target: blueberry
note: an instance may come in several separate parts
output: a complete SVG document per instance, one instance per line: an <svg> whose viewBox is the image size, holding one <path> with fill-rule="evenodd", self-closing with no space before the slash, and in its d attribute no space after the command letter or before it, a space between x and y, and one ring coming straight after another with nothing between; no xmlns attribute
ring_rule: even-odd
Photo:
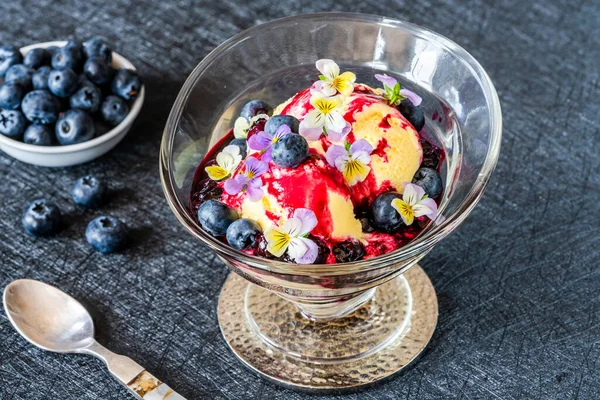
<svg viewBox="0 0 600 400"><path fill-rule="evenodd" d="M50 58L50 54L45 49L41 48L35 48L27 52L23 58L23 64L30 68L36 69L44 65L49 64Z"/></svg>
<svg viewBox="0 0 600 400"><path fill-rule="evenodd" d="M92 117L84 111L77 109L71 109L61 114L55 126L55 133L59 143L62 145L68 145L80 143L87 141L93 138L95 133L95 126Z"/></svg>
<svg viewBox="0 0 600 400"><path fill-rule="evenodd" d="M272 111L273 111L272 107L263 101L259 100L251 100L243 106L240 112L240 116L243 117L249 121L253 117L259 114L264 114L271 115Z"/></svg>
<svg viewBox="0 0 600 400"><path fill-rule="evenodd" d="M92 113L94 113L99 110L102 101L101 94L100 90L92 84L83 86L77 91L69 98L71 108L76 108Z"/></svg>
<svg viewBox="0 0 600 400"><path fill-rule="evenodd" d="M41 146L49 146L53 145L54 134L53 130L50 126L46 125L32 124L26 129L24 133L23 140L25 143L30 144Z"/></svg>
<svg viewBox="0 0 600 400"><path fill-rule="evenodd" d="M69 42L71 45L68 44L65 46L56 50L52 56L51 64L54 69L59 69L68 68L74 71L80 71L83 62L83 58L82 54L81 49L76 43Z"/></svg>
<svg viewBox="0 0 600 400"><path fill-rule="evenodd" d="M416 173L413 178L412 183L413 183L423 188L428 197L432 198L436 198L442 193L443 187L442 179L435 169L425 167L421 167Z"/></svg>
<svg viewBox="0 0 600 400"><path fill-rule="evenodd" d="M392 201L397 198L402 199L400 194L393 192L386 193L383 193L377 196L372 205L373 222L381 230L392 233L397 231L405 225L396 209L392 205Z"/></svg>
<svg viewBox="0 0 600 400"><path fill-rule="evenodd" d="M238 213L233 209L218 201L212 200L208 200L199 206L197 216L198 216L198 220L203 229L204 229L214 236L221 236L226 235L228 226L239 218Z"/></svg>
<svg viewBox="0 0 600 400"><path fill-rule="evenodd" d="M298 133L299 129L299 120L292 116L288 115L275 115L270 118L266 123L264 128L267 133L272 136L277 132L278 128L282 125L286 125L290 128L293 133Z"/></svg>
<svg viewBox="0 0 600 400"><path fill-rule="evenodd" d="M30 89L32 86L32 77L35 70L26 66L22 64L15 64L9 68L6 72L4 80L7 82L12 81L21 83L26 89Z"/></svg>
<svg viewBox="0 0 600 400"><path fill-rule="evenodd" d="M32 75L32 79L33 89L36 90L44 89L48 89L48 78L50 73L52 69L50 66L42 66Z"/></svg>
<svg viewBox="0 0 600 400"><path fill-rule="evenodd" d="M90 58L98 56L102 57L110 63L112 60L112 51L110 47L107 43L104 38L97 36L85 42L83 50L86 57Z"/></svg>
<svg viewBox="0 0 600 400"><path fill-rule="evenodd" d="M272 159L275 164L281 167L288 168L295 168L307 159L309 154L309 147L305 138L298 134L289 134L282 137L273 145L272 154Z"/></svg>
<svg viewBox="0 0 600 400"><path fill-rule="evenodd" d="M21 108L26 118L33 123L44 124L52 124L58 119L59 109L59 103L57 98L52 95L48 90L35 90L26 94L21 104Z"/></svg>
<svg viewBox="0 0 600 400"><path fill-rule="evenodd" d="M142 83L141 79L135 71L128 69L120 69L116 74L111 84L112 92L116 95L124 99L129 101L134 99L138 96L140 92L142 87Z"/></svg>
<svg viewBox="0 0 600 400"><path fill-rule="evenodd" d="M20 139L22 136L27 126L27 120L21 111L17 110L4 110L0 112L0 133L11 138L16 139Z"/></svg>
<svg viewBox="0 0 600 400"><path fill-rule="evenodd" d="M342 263L355 261L359 260L363 258L365 254L365 250L363 246L360 241L351 239L337 243L333 248L333 252L337 262Z"/></svg>
<svg viewBox="0 0 600 400"><path fill-rule="evenodd" d="M0 77L4 77L8 69L12 66L21 63L23 59L21 52L16 47L12 46L0 46Z"/></svg>
<svg viewBox="0 0 600 400"><path fill-rule="evenodd" d="M59 48L58 46L50 46L45 49L49 56L49 61L51 62L52 57L54 54Z"/></svg>
<svg viewBox="0 0 600 400"><path fill-rule="evenodd" d="M102 104L101 108L101 112L104 120L113 126L117 125L124 120L129 112L129 106L124 100L119 97L115 96L108 96Z"/></svg>
<svg viewBox="0 0 600 400"><path fill-rule="evenodd" d="M126 245L128 233L128 229L125 223L114 217L106 216L102 216L96 218L89 223L86 229L85 235L88 242L95 250L105 254L114 252L121 249Z"/></svg>
<svg viewBox="0 0 600 400"><path fill-rule="evenodd" d="M65 68L58 70L55 69L51 71L48 78L48 89L55 95L62 98L68 97L72 95L78 88L79 80L76 74L69 68Z"/></svg>
<svg viewBox="0 0 600 400"><path fill-rule="evenodd" d="M85 62L83 71L87 78L93 83L98 85L102 85L107 83L111 81L113 74L113 70L111 64L102 57L94 57L89 59Z"/></svg>
<svg viewBox="0 0 600 400"><path fill-rule="evenodd" d="M32 202L25 211L22 216L22 225L28 234L38 237L39 236L48 236L54 234L60 229L62 221L62 216L58 207L54 203L41 199Z"/></svg>
<svg viewBox="0 0 600 400"><path fill-rule="evenodd" d="M19 82L10 81L6 82L0 86L0 109L17 109L21 104L21 102L26 93L25 87Z"/></svg>
<svg viewBox="0 0 600 400"><path fill-rule="evenodd" d="M246 157L247 153L247 143L246 139L242 138L237 138L232 140L229 144L229 145L233 145L237 146L240 150L240 154L243 160Z"/></svg>
<svg viewBox="0 0 600 400"><path fill-rule="evenodd" d="M104 202L108 191L106 184L101 180L93 176L86 176L77 180L72 190L72 197L75 203L83 207L90 208L97 208Z"/></svg>
<svg viewBox="0 0 600 400"><path fill-rule="evenodd" d="M91 86L98 87L92 83L85 75L86 74L81 74L80 76L79 74L78 81L79 87L87 86Z"/></svg>
<svg viewBox="0 0 600 400"><path fill-rule="evenodd" d="M415 129L418 133L422 130L425 124L424 114L422 110L421 106L414 106L409 98L402 100L398 108L401 113Z"/></svg>
<svg viewBox="0 0 600 400"><path fill-rule="evenodd" d="M318 254L316 259L313 264L325 264L330 253L330 250L326 243L321 239L311 235L308 238L313 241L317 245L318 249Z"/></svg>
<svg viewBox="0 0 600 400"><path fill-rule="evenodd" d="M256 247L258 238L261 232L260 226L254 220L243 218L235 221L230 224L226 231L226 237L230 246L238 250L246 250Z"/></svg>

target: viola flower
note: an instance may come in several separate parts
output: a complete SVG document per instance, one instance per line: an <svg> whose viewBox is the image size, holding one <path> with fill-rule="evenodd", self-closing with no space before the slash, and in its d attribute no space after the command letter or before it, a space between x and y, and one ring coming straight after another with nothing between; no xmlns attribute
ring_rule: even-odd
<svg viewBox="0 0 600 400"><path fill-rule="evenodd" d="M228 194L233 195L242 192L246 192L251 201L259 201L263 196L261 175L268 171L268 163L259 160L253 157L248 157L245 162L245 171L242 173L238 173L236 176L225 181L224 188Z"/></svg>
<svg viewBox="0 0 600 400"><path fill-rule="evenodd" d="M242 159L239 147L234 145L228 145L216 156L217 165L205 167L205 169L210 179L218 181L226 178L233 173L240 163Z"/></svg>
<svg viewBox="0 0 600 400"><path fill-rule="evenodd" d="M402 199L395 198L397 199L392 200L391 205L400 215L403 221L407 225L411 225L414 221L414 217L426 216L432 220L436 218L438 212L437 205L433 199L427 197L423 188L415 184L409 183L404 183L404 191Z"/></svg>
<svg viewBox="0 0 600 400"><path fill-rule="evenodd" d="M337 145L330 146L325 155L327 160L330 165L336 167L343 175L347 183L351 186L366 179L371 169L368 165L371 161L371 155L373 148L365 139L359 139L351 145L346 142L344 147Z"/></svg>
<svg viewBox="0 0 600 400"><path fill-rule="evenodd" d="M332 59L321 59L316 62L316 67L321 73L319 77L322 83L318 86L313 85L314 89L321 91L326 96L332 96L339 92L341 95L348 95L352 93L354 89L353 83L355 82L356 78L355 74L351 72L345 72L341 74L339 66Z"/></svg>
<svg viewBox="0 0 600 400"><path fill-rule="evenodd" d="M313 92L310 101L314 108L314 110L309 111L299 125L299 133L309 141L314 141L319 139L324 132L331 141L341 141L350 130L351 126L343 117L339 111L342 105L342 101L339 96L331 97L325 97L321 92Z"/></svg>
<svg viewBox="0 0 600 400"><path fill-rule="evenodd" d="M282 256L286 251L293 260L299 264L313 264L318 255L318 246L314 241L307 238L308 234L314 229L318 222L316 217L313 211L308 209L300 208L294 211L293 217L287 220L282 227L272 227L265 231L264 235L268 243L267 250L276 257Z"/></svg>
<svg viewBox="0 0 600 400"><path fill-rule="evenodd" d="M257 121L261 119L269 119L269 116L266 114L257 114L256 116L252 117L249 122L246 118L240 116L236 120L234 124L234 134L235 138L247 138L248 132Z"/></svg>
<svg viewBox="0 0 600 400"><path fill-rule="evenodd" d="M385 74L376 74L375 77L376 79L384 84L384 88L385 92L384 96L388 101L390 105L398 105L404 99L408 98L414 106L418 106L422 103L422 98L415 93L407 89L401 89L400 84L396 79Z"/></svg>
<svg viewBox="0 0 600 400"><path fill-rule="evenodd" d="M292 133L290 127L286 125L281 125L273 136L269 135L266 131L261 131L251 137L248 141L248 147L253 150L260 151L262 155L261 160L268 163L272 160L272 148L279 139L284 136Z"/></svg>

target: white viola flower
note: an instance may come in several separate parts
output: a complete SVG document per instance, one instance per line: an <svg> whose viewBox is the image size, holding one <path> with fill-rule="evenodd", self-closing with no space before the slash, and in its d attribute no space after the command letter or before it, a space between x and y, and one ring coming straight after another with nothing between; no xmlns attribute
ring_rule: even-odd
<svg viewBox="0 0 600 400"><path fill-rule="evenodd" d="M314 229L318 222L316 217L313 211L308 209L300 208L294 211L293 217L287 220L282 227L277 227L273 226L266 231L264 235L268 242L267 251L278 257L282 256L286 251L293 260L300 264L313 264L318 255L318 246L314 241L307 238L308 234Z"/></svg>
<svg viewBox="0 0 600 400"><path fill-rule="evenodd" d="M341 141L350 130L351 126L343 117L339 110L342 105L342 101L339 96L331 97L325 97L321 92L313 92L310 101L314 109L307 113L301 122L299 128L299 133L309 141L314 141L319 139L324 132L331 141Z"/></svg>
<svg viewBox="0 0 600 400"><path fill-rule="evenodd" d="M221 180L228 177L236 170L242 159L239 147L234 145L228 145L216 156L217 165L209 166L205 168L205 170L211 180Z"/></svg>
<svg viewBox="0 0 600 400"><path fill-rule="evenodd" d="M343 175L347 183L351 186L366 179L371 169L368 165L371 161L371 155L373 148L365 139L359 139L351 145L346 142L344 147L337 145L330 146L325 155L327 162L332 166L336 167Z"/></svg>
<svg viewBox="0 0 600 400"><path fill-rule="evenodd" d="M400 215L403 221L407 225L411 225L414 221L414 217L426 216L432 220L436 218L438 214L438 210L436 202L427 196L423 188L415 184L409 183L404 183L404 190L402 199L395 198L397 199L392 200L391 205Z"/></svg>
<svg viewBox="0 0 600 400"><path fill-rule="evenodd" d="M249 122L245 117L238 117L234 123L234 134L235 138L247 138L248 132L257 121L261 119L267 119L270 117L266 114L258 114L251 118Z"/></svg>
<svg viewBox="0 0 600 400"><path fill-rule="evenodd" d="M355 82L356 78L355 74L351 72L345 72L340 74L340 68L332 59L321 59L316 62L316 68L322 73L319 77L322 83L314 88L320 91L326 96L332 96L339 92L341 95L348 95L352 93L354 89L353 83Z"/></svg>

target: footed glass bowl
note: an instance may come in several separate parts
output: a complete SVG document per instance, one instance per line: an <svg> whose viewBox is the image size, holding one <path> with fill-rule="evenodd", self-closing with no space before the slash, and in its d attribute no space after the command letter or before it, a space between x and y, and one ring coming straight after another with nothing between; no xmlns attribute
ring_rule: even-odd
<svg viewBox="0 0 600 400"><path fill-rule="evenodd" d="M191 234L213 250L234 272L225 283L219 303L219 321L224 337L235 354L249 367L264 377L293 388L308 390L340 390L372 383L398 372L419 354L432 336L437 320L437 300L431 283L417 262L466 218L480 199L498 159L501 137L501 112L498 97L491 81L477 61L457 44L429 30L404 22L376 16L340 13L325 13L284 18L249 29L228 40L208 55L191 73L174 104L165 129L160 154L160 172L166 198L177 218ZM371 259L333 265L299 265L259 258L236 251L201 229L190 209L190 193L195 170L209 149L231 129L242 105L250 99L261 99L273 105L279 104L317 79L315 61L324 58L334 59L344 71L354 71L358 82L380 86L373 78L374 73L386 73L422 96L426 125L422 134L445 150L446 158L442 173L445 189L440 208L440 216L409 244L393 252Z"/></svg>

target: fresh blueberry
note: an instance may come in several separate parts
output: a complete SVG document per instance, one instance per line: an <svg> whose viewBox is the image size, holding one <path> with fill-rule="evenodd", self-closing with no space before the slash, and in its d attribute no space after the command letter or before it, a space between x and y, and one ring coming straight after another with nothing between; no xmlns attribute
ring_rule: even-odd
<svg viewBox="0 0 600 400"><path fill-rule="evenodd" d="M121 249L126 245L128 233L128 229L125 223L114 217L106 216L102 216L94 219L87 226L85 235L88 242L95 250L105 254L114 252Z"/></svg>
<svg viewBox="0 0 600 400"><path fill-rule="evenodd" d="M392 192L384 193L377 196L372 205L373 222L381 230L389 232L395 232L405 225L400 215L396 209L392 205L392 201L395 199L401 199L401 197L398 193Z"/></svg>
<svg viewBox="0 0 600 400"><path fill-rule="evenodd" d="M409 98L402 100L398 108L400 112L408 121L414 127L417 132L419 132L424 128L425 122L424 114L422 110L421 106L414 106Z"/></svg>
<svg viewBox="0 0 600 400"><path fill-rule="evenodd" d="M423 188L428 197L432 198L436 198L442 193L443 187L442 179L435 169L425 167L421 167L416 173L413 178L412 183L413 183Z"/></svg>
<svg viewBox="0 0 600 400"><path fill-rule="evenodd" d="M84 48L83 50L85 55L88 59L94 57L99 56L103 58L110 63L112 60L112 51L110 47L107 43L104 38L97 36L89 40L84 43Z"/></svg>
<svg viewBox="0 0 600 400"><path fill-rule="evenodd" d="M23 58L23 64L30 68L36 69L44 65L49 64L50 58L50 54L45 49L41 48L34 48L25 54Z"/></svg>
<svg viewBox="0 0 600 400"><path fill-rule="evenodd" d="M307 159L309 154L309 147L305 138L298 134L290 134L283 136L273 145L272 154L272 159L275 164L281 167L288 168L295 168Z"/></svg>
<svg viewBox="0 0 600 400"><path fill-rule="evenodd" d="M54 54L59 48L58 46L50 46L45 49L49 56L49 60L51 63L51 59Z"/></svg>
<svg viewBox="0 0 600 400"><path fill-rule="evenodd" d="M101 112L104 120L113 126L117 125L124 120L129 112L129 107L126 101L119 97L115 96L108 96L102 104L101 108Z"/></svg>
<svg viewBox="0 0 600 400"><path fill-rule="evenodd" d="M116 95L126 100L132 100L136 98L141 90L142 86L142 82L141 79L135 71L128 69L120 69L116 74L111 84L112 92Z"/></svg>
<svg viewBox="0 0 600 400"><path fill-rule="evenodd" d="M21 63L23 59L21 52L16 47L12 46L0 46L0 77L4 77L8 69L12 66Z"/></svg>
<svg viewBox="0 0 600 400"><path fill-rule="evenodd" d="M243 160L246 157L247 153L247 143L246 139L242 138L237 138L232 140L229 144L232 145L237 146L240 150L240 154Z"/></svg>
<svg viewBox="0 0 600 400"><path fill-rule="evenodd" d="M212 200L208 200L199 206L197 216L198 216L198 220L203 229L215 236L221 236L226 235L228 226L239 218L238 213L233 209L218 201Z"/></svg>
<svg viewBox="0 0 600 400"><path fill-rule="evenodd" d="M20 139L22 136L27 126L27 120L21 111L17 110L4 110L0 112L0 133L11 138L16 139Z"/></svg>
<svg viewBox="0 0 600 400"><path fill-rule="evenodd" d="M325 264L330 253L331 252L329 248L325 242L321 239L315 236L309 235L309 239L311 240L317 245L318 249L318 254L316 259L313 264Z"/></svg>
<svg viewBox="0 0 600 400"><path fill-rule="evenodd" d="M49 236L55 233L60 229L62 221L62 216L58 207L54 203L41 199L32 202L27 208L22 216L22 225L28 234L38 237L41 236Z"/></svg>
<svg viewBox="0 0 600 400"><path fill-rule="evenodd" d="M51 71L48 78L48 87L50 91L55 95L62 98L68 97L72 95L78 88L79 80L76 74L69 68L65 68L58 70L55 69Z"/></svg>
<svg viewBox="0 0 600 400"><path fill-rule="evenodd" d="M271 106L261 100L251 100L243 106L240 112L240 116L243 117L249 121L253 117L259 114L264 114L271 115L273 110Z"/></svg>
<svg viewBox="0 0 600 400"><path fill-rule="evenodd" d="M83 86L77 91L69 98L71 108L77 108L86 111L90 113L94 113L99 110L102 101L101 94L100 90L92 84L85 86Z"/></svg>
<svg viewBox="0 0 600 400"><path fill-rule="evenodd" d="M49 75L52 70L51 66L42 66L32 75L32 79L33 89L35 90L48 89L48 79Z"/></svg>
<svg viewBox="0 0 600 400"><path fill-rule="evenodd" d="M337 262L342 263L355 261L359 260L363 258L365 254L365 250L363 246L360 241L350 239L337 243L332 249Z"/></svg>
<svg viewBox="0 0 600 400"><path fill-rule="evenodd" d="M106 184L101 180L93 176L86 176L77 180L72 190L72 197L75 203L83 207L90 208L98 208L104 201L108 191Z"/></svg>
<svg viewBox="0 0 600 400"><path fill-rule="evenodd" d="M79 74L78 81L79 87L87 86L91 86L98 87L92 83L85 75L86 74L81 74L80 76Z"/></svg>
<svg viewBox="0 0 600 400"><path fill-rule="evenodd" d="M230 246L238 250L245 250L253 248L257 245L257 239L261 232L260 226L254 220L243 218L235 221L230 224L226 231L226 237Z"/></svg>
<svg viewBox="0 0 600 400"><path fill-rule="evenodd" d="M59 69L68 68L74 71L80 71L82 66L83 60L81 49L75 44L70 46L68 44L63 47L56 50L52 56L51 64L54 69Z"/></svg>
<svg viewBox="0 0 600 400"><path fill-rule="evenodd" d="M15 64L9 68L6 72L4 80L6 82L12 81L21 83L26 89L30 89L32 86L32 77L35 71L35 70L26 66L22 64Z"/></svg>
<svg viewBox="0 0 600 400"><path fill-rule="evenodd" d="M54 134L53 130L50 126L46 125L32 124L26 129L24 133L23 140L25 143L30 144L41 146L49 146L53 145Z"/></svg>
<svg viewBox="0 0 600 400"><path fill-rule="evenodd" d="M11 109L13 110L19 108L22 100L26 93L25 87L19 82L10 81L6 82L0 86L0 109Z"/></svg>
<svg viewBox="0 0 600 400"><path fill-rule="evenodd" d="M33 123L44 124L52 124L58 119L59 109L59 103L57 98L52 95L48 90L35 90L26 94L21 104L21 108L27 119Z"/></svg>
<svg viewBox="0 0 600 400"><path fill-rule="evenodd" d="M87 141L93 138L95 133L95 126L92 117L84 111L77 109L71 109L61 114L55 126L55 133L59 143L62 145L68 145L80 143Z"/></svg>
<svg viewBox="0 0 600 400"><path fill-rule="evenodd" d="M110 82L112 78L113 74L113 69L110 63L101 57L97 56L87 60L84 65L84 72L86 76L92 82L98 85L103 85Z"/></svg>
<svg viewBox="0 0 600 400"><path fill-rule="evenodd" d="M288 115L275 115L270 118L266 123L264 129L269 135L274 136L278 129L282 125L286 125L290 128L293 133L298 133L299 129L299 120L292 116Z"/></svg>

